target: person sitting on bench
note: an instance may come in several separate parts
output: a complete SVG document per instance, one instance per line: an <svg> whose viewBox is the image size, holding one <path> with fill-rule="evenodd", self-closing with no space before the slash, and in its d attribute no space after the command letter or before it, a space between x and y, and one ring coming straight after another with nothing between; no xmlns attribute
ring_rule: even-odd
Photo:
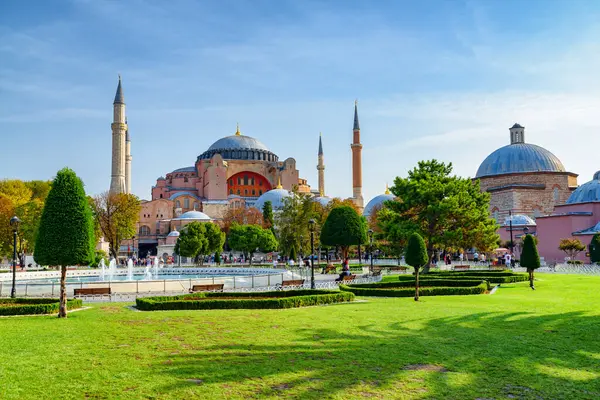
<svg viewBox="0 0 600 400"><path fill-rule="evenodd" d="M348 258L346 258L343 263L342 266L342 272L339 276L335 281L342 281L345 275L346 276L350 276L351 274L349 267L349 262Z"/></svg>

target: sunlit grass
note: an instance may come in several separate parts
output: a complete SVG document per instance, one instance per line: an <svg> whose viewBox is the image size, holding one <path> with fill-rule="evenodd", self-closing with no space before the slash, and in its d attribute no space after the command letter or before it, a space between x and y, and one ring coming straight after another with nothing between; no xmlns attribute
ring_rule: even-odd
<svg viewBox="0 0 600 400"><path fill-rule="evenodd" d="M426 297L417 302L409 298L363 298L366 302L299 309L136 312L126 308L127 304L103 304L72 314L65 320L49 317L22 317L0 318L0 399L20 399L93 398L98 399L267 398L352 399L357 398L442 399L502 399L510 397L524 399L594 399L600 397L600 334L600 277L538 274L537 291L529 290L528 282L502 285L495 295Z"/></svg>

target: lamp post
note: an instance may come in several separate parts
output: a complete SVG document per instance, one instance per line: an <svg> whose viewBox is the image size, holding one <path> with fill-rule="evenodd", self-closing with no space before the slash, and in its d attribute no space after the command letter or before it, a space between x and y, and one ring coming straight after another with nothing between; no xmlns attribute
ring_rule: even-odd
<svg viewBox="0 0 600 400"><path fill-rule="evenodd" d="M309 220L309 225L311 241L311 289L315 289L314 267L314 236L315 222L314 218Z"/></svg>
<svg viewBox="0 0 600 400"><path fill-rule="evenodd" d="M10 219L10 225L12 226L13 230L13 270L12 281L11 298L16 298L16 275L17 253L17 239L19 223L22 221L16 216L15 216Z"/></svg>
<svg viewBox="0 0 600 400"><path fill-rule="evenodd" d="M303 256L302 247L303 239L303 235L300 235L299 238L300 238L299 253L300 263L299 267L302 267L303 265Z"/></svg>
<svg viewBox="0 0 600 400"><path fill-rule="evenodd" d="M368 233L370 244L370 248L369 252L370 260L370 273L373 274L373 233L374 233L372 229L370 229L369 228Z"/></svg>
<svg viewBox="0 0 600 400"><path fill-rule="evenodd" d="M512 210L509 210L509 222L510 240L510 245L511 257L513 254L514 245L513 240L513 234L512 215Z"/></svg>

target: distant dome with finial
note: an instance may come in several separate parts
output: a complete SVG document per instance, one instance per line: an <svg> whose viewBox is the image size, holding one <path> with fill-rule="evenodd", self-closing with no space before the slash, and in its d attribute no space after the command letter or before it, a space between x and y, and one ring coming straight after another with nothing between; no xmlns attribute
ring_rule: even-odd
<svg viewBox="0 0 600 400"><path fill-rule="evenodd" d="M387 183L386 185L386 189L384 193L375 197L369 201L364 209L363 214L364 216L369 217L373 211L377 208L381 208L385 201L394 200L395 196L390 192Z"/></svg>

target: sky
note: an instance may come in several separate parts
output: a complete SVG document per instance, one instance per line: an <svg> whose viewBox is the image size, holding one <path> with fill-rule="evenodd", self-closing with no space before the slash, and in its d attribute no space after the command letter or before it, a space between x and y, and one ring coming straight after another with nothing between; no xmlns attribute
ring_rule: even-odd
<svg viewBox="0 0 600 400"><path fill-rule="evenodd" d="M119 73L122 77L133 154L133 193L147 200L157 178L175 169L193 165L197 157L219 138L233 134L239 122L242 134L256 137L282 159L294 157L301 176L317 189L317 155L319 132L323 135L327 196L351 197L351 144L354 102L358 98L363 154L363 189L365 201L383 192L396 176L404 176L421 160L436 158L453 164L455 174L471 178L487 155L510 141L508 128L517 122L525 126L525 141L545 147L561 159L567 170L579 174L579 184L587 182L599 167L600 140L600 2L571 0L402 1L226 0L126 0L0 0L0 127L1 149L0 178L51 179L59 169L68 165L84 180L88 194L97 194L110 188L112 106Z"/></svg>

